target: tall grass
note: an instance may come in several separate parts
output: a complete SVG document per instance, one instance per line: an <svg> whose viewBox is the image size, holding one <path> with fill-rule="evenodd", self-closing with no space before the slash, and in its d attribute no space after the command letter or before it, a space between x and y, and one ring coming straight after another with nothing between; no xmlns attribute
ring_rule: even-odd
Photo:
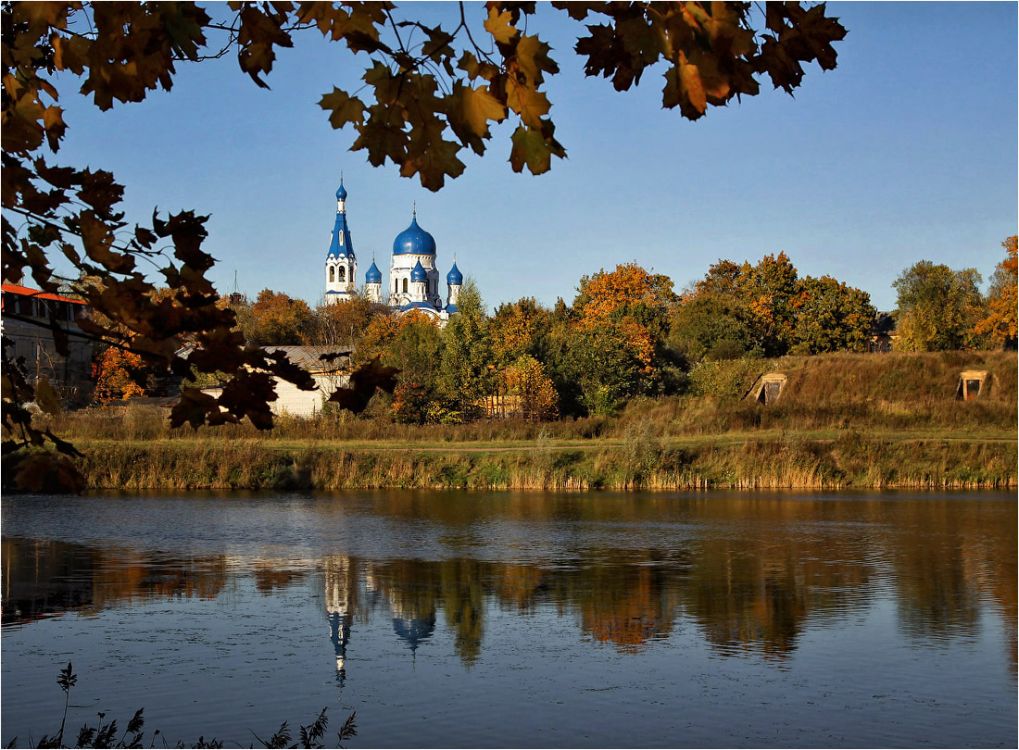
<svg viewBox="0 0 1019 750"><path fill-rule="evenodd" d="M459 451L282 449L263 442L219 443L182 442L154 447L100 442L88 448L83 468L92 489L308 489L385 488L582 490L587 489L776 488L946 488L1007 487L1016 485L1016 444L952 441L879 441L851 433L835 441L763 440L738 443L710 441L684 448L663 448L655 436L638 435L617 446L580 450L565 448L463 452Z"/></svg>

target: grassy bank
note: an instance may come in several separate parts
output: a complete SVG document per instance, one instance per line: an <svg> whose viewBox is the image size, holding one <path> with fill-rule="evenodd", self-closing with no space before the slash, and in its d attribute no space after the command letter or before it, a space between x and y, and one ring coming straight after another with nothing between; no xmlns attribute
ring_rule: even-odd
<svg viewBox="0 0 1019 750"><path fill-rule="evenodd" d="M290 445L269 440L219 443L208 441L129 442L98 441L86 444L84 466L91 488L145 489L248 488L255 489L434 488L579 490L587 489L774 488L966 488L1015 486L1017 450L1014 441L930 440L881 440L850 433L833 440L808 439L794 435L776 439L707 438L675 443L640 434L618 444L597 441L581 446L540 445L481 448L475 446L352 448L341 445Z"/></svg>
<svg viewBox="0 0 1019 750"><path fill-rule="evenodd" d="M87 455L82 463L90 488L301 488L406 487L410 488L653 489L694 488L1003 487L1016 485L1016 354L996 352L932 354L839 355L714 363L693 372L686 396L635 400L617 417L536 423L496 421L459 425L404 425L341 414L310 420L280 419L275 429L263 434L246 425L205 430L169 429L164 411L140 408L78 412L53 420L53 430L71 439ZM776 370L789 377L779 403L765 407L742 398L760 374ZM953 398L961 369L985 369L991 373L990 387L977 401L961 402Z"/></svg>

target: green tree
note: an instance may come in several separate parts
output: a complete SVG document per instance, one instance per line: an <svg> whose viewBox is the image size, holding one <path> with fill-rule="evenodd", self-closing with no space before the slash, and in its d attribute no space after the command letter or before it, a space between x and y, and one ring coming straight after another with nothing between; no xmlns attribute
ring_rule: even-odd
<svg viewBox="0 0 1019 750"><path fill-rule="evenodd" d="M706 357L719 359L758 354L774 357L786 354L794 342L797 295L800 289L797 271L785 252L774 255L766 255L755 265L722 260L711 266L705 276L684 299L672 321L671 341L681 351L697 360ZM722 316L718 321L710 319L715 313Z"/></svg>
<svg viewBox="0 0 1019 750"><path fill-rule="evenodd" d="M793 351L797 353L815 354L838 351L866 351L878 312L871 303L869 294L846 285L829 276L817 278L807 276L800 281L798 298L796 302L796 316Z"/></svg>
<svg viewBox="0 0 1019 750"><path fill-rule="evenodd" d="M430 408L437 399L438 378L442 359L442 336L435 322L423 315L409 315L410 321L402 326L388 346L382 358L383 363L399 369L398 383L393 400L393 412L398 421L421 424L426 421Z"/></svg>
<svg viewBox="0 0 1019 750"><path fill-rule="evenodd" d="M903 271L893 284L898 296L896 347L906 351L935 351L973 348L982 342L975 332L976 323L985 315L984 302L979 290L981 275L974 269L953 270L946 265L923 260Z"/></svg>
<svg viewBox="0 0 1019 750"><path fill-rule="evenodd" d="M611 326L587 329L575 328L569 342L569 358L572 372L580 387L580 401L585 413L596 415L610 415L616 413L632 396L647 392L650 383L648 373L638 351L631 346L631 341L624 329L620 327Z"/></svg>
<svg viewBox="0 0 1019 750"><path fill-rule="evenodd" d="M734 296L711 291L703 291L687 295L676 307L671 319L668 344L690 364L706 359L713 360L732 359L756 353L762 353L756 346L755 332L746 320L748 311Z"/></svg>
<svg viewBox="0 0 1019 750"><path fill-rule="evenodd" d="M446 398L458 411L465 420L478 416L480 408L479 402L492 392L494 363L488 320L480 293L472 279L467 279L461 289L457 303L459 312L451 317L444 331L440 381L442 390Z"/></svg>

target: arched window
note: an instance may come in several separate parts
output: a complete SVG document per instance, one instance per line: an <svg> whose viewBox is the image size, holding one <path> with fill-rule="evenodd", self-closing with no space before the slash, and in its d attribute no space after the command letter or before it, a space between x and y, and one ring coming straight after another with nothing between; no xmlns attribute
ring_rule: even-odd
<svg viewBox="0 0 1019 750"><path fill-rule="evenodd" d="M333 266L329 266L329 272L328 274L329 278L329 282L333 282L335 280L334 277L335 270Z"/></svg>
<svg viewBox="0 0 1019 750"><path fill-rule="evenodd" d="M403 280L402 289L403 293L407 293L408 291L408 281L405 277Z"/></svg>
<svg viewBox="0 0 1019 750"><path fill-rule="evenodd" d="M344 266L340 266L338 269L338 279L341 283L346 281L346 270Z"/></svg>

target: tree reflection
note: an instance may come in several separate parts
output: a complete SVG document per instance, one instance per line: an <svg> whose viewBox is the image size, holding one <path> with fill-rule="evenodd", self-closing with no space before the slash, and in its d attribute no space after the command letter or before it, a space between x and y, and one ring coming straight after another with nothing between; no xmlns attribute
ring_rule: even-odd
<svg viewBox="0 0 1019 750"><path fill-rule="evenodd" d="M754 654L779 661L794 653L810 624L839 624L855 613L865 613L879 597L895 600L901 632L906 638L943 640L976 634L990 603L1005 625L1012 671L1016 671L1016 534L1014 513L997 504L958 500L777 499L761 496L623 500L579 501L576 497L502 495L489 504L451 496L448 503L426 503L427 497L394 493L374 498L369 512L393 520L427 518L456 555L445 559L361 559L338 552L306 560L216 555L171 557L128 549L13 538L3 539L3 621L6 625L70 611L94 612L148 598L215 598L245 575L264 596L299 585L324 598L324 612L340 685L346 679L347 653L359 623L387 617L394 634L415 659L422 645L447 636L465 667L482 659L489 606L520 616L548 610L576 620L581 637L631 654L673 634L680 618L690 621L714 651L727 655ZM560 558L546 552L502 561L474 556L495 519L511 540L523 539L536 522L569 529L588 546L562 540L548 547L570 553Z"/></svg>

